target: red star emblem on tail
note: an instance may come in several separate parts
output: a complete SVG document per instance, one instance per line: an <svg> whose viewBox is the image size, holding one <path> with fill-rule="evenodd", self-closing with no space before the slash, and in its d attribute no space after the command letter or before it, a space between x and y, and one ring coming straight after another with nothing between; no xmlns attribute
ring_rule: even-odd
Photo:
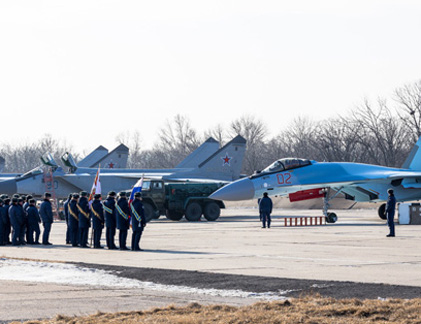
<svg viewBox="0 0 421 324"><path fill-rule="evenodd" d="M223 163L223 165L226 165L226 163L229 167L230 163L231 157L228 156L228 153L226 153L225 157L222 157Z"/></svg>

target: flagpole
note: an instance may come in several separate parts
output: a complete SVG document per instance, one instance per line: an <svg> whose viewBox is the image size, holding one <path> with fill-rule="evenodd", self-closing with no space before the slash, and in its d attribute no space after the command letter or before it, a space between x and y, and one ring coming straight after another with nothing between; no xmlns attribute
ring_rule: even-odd
<svg viewBox="0 0 421 324"><path fill-rule="evenodd" d="M89 199L89 205L92 209L92 204L93 196L97 193L101 194L101 189L99 176L100 172L100 163L98 166L98 170L96 175L94 181L91 191ZM93 222L92 220L91 233L90 245L92 248L93 244L93 233L94 231L93 226ZM97 190L99 187L99 192L97 192ZM99 182L99 186L98 184Z"/></svg>

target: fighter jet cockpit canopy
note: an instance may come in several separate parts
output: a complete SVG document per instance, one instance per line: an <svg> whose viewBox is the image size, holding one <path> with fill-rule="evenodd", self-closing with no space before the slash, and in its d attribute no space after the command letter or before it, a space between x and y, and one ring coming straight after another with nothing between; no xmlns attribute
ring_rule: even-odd
<svg viewBox="0 0 421 324"><path fill-rule="evenodd" d="M266 173L280 172L301 167L306 166L311 164L310 160L294 158L285 158L276 161L270 165L261 172L261 174Z"/></svg>

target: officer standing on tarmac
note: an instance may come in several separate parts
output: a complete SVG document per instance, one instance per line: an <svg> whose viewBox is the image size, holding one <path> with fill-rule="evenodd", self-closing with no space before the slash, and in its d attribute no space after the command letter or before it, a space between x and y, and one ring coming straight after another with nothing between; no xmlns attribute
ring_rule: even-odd
<svg viewBox="0 0 421 324"><path fill-rule="evenodd" d="M77 206L78 201L79 197L79 194L75 193L72 194L72 199L68 205L68 209L69 215L68 223L70 234L70 241L73 247L77 247L79 243L78 239L79 237L78 233L79 225L79 215L78 217L79 212Z"/></svg>
<svg viewBox="0 0 421 324"><path fill-rule="evenodd" d="M29 206L29 200L33 198L31 195L26 195L28 196L22 196L23 200L24 198L23 209L25 213L25 226L26 242L29 242L29 237L28 230L29 226L28 221L27 209Z"/></svg>
<svg viewBox="0 0 421 324"><path fill-rule="evenodd" d="M21 237L21 231L22 225L24 221L23 210L19 205L18 207L18 198L14 197L12 199L12 204L9 209L9 215L12 227L12 245L15 246L21 245L24 243L20 241Z"/></svg>
<svg viewBox="0 0 421 324"><path fill-rule="evenodd" d="M128 230L130 226L129 215L130 212L128 203L125 192L120 192L119 195L120 197L117 202L115 206L115 211L117 223L117 229L119 229L119 244L120 250L128 250L126 245Z"/></svg>
<svg viewBox="0 0 421 324"><path fill-rule="evenodd" d="M101 202L101 194L95 194L94 196L94 200L91 207L92 216L93 236L94 248L99 249L103 248L100 244L101 237L102 233L102 230L104 226L104 213L103 206Z"/></svg>
<svg viewBox="0 0 421 324"><path fill-rule="evenodd" d="M79 213L78 215L79 219L79 235L80 233L79 240L80 246L84 248L88 248L88 237L90 225L90 210L89 206L88 197L87 199L88 194L86 191L82 191L81 193L80 191L80 198L78 203L77 206Z"/></svg>
<svg viewBox="0 0 421 324"><path fill-rule="evenodd" d="M52 207L50 199L51 197L51 193L47 192L44 195L44 200L41 204L39 213L41 218L44 229L43 233L42 242L43 245L51 245L53 244L49 242L49 237L53 220L53 216Z"/></svg>
<svg viewBox="0 0 421 324"><path fill-rule="evenodd" d="M388 198L385 210L386 212L387 217L387 221L390 233L386 236L389 237L395 237L395 229L394 220L396 204L396 198L395 198L393 189L388 189Z"/></svg>
<svg viewBox="0 0 421 324"><path fill-rule="evenodd" d="M141 193L137 191L134 195L134 200L131 205L130 210L131 214L132 230L133 231L132 236L131 247L132 251L144 251L140 248L139 244L144 227L146 226L146 222L144 213L144 209L143 205L141 201Z"/></svg>
<svg viewBox="0 0 421 324"><path fill-rule="evenodd" d="M4 246L6 244L5 241L6 219L6 213L5 209L3 205L3 201L0 197L0 246Z"/></svg>
<svg viewBox="0 0 421 324"><path fill-rule="evenodd" d="M10 239L11 229L11 223L9 215L9 211L11 199L6 195L3 195L4 202L4 206L3 207L5 211L6 215L5 235L5 239L4 237L5 243L6 245L10 245L12 243Z"/></svg>
<svg viewBox="0 0 421 324"><path fill-rule="evenodd" d="M66 228L66 240L65 238L66 244L70 244L71 243L70 236L69 216L69 212L68 207L73 195L71 192L68 196L68 198L65 202L63 207L65 216Z"/></svg>
<svg viewBox="0 0 421 324"><path fill-rule="evenodd" d="M262 197L259 204L259 212L261 213L262 217L262 228L266 228L266 221L267 223L267 227L270 228L271 223L271 219L270 215L272 212L272 206L273 208L272 200L268 197L268 193L266 191L263 195L263 199Z"/></svg>
<svg viewBox="0 0 421 324"><path fill-rule="evenodd" d="M115 205L115 198L116 194L114 191L110 191L107 198L103 203L104 215L105 219L106 231L106 242L108 249L112 250L113 249L117 249L117 248L115 244L116 224Z"/></svg>
<svg viewBox="0 0 421 324"><path fill-rule="evenodd" d="M37 207L35 206L36 202L35 199L31 198L28 202L29 204L26 210L28 220L27 237L27 243L29 244L33 244L37 245L39 244L40 230L39 223L41 223L41 221ZM35 234L35 241L34 238L34 232Z"/></svg>

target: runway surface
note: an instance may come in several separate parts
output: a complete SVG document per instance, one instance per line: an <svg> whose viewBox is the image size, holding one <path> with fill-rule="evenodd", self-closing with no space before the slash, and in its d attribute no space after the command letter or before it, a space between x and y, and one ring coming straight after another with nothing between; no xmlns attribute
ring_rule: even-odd
<svg viewBox="0 0 421 324"><path fill-rule="evenodd" d="M376 210L353 210L337 211L340 220L335 224L322 226L284 227L284 216L320 216L320 210L274 210L272 229L261 229L255 209L232 208L224 211L222 217L216 222L172 222L164 219L152 222L146 227L141 244L145 252L115 251L72 248L64 244L65 223L53 223L52 238L53 246L0 247L0 256L4 258L16 258L73 263L80 267L101 269L120 277L166 285L191 287L202 289L239 290L253 294L244 296L225 296L199 293L195 291L162 291L143 288L123 288L74 285L70 282L64 283L23 281L17 277L10 278L7 271L0 283L2 287L0 295L0 320L31 319L53 316L57 314L87 314L101 311L134 310L166 305L170 303L183 304L193 301L208 303L226 303L241 305L256 302L255 293L264 293L262 298L289 297L315 292L334 297L384 298L398 297L403 298L421 297L421 285L421 226L397 226L397 238L386 238L387 228L384 222L378 218Z"/></svg>

